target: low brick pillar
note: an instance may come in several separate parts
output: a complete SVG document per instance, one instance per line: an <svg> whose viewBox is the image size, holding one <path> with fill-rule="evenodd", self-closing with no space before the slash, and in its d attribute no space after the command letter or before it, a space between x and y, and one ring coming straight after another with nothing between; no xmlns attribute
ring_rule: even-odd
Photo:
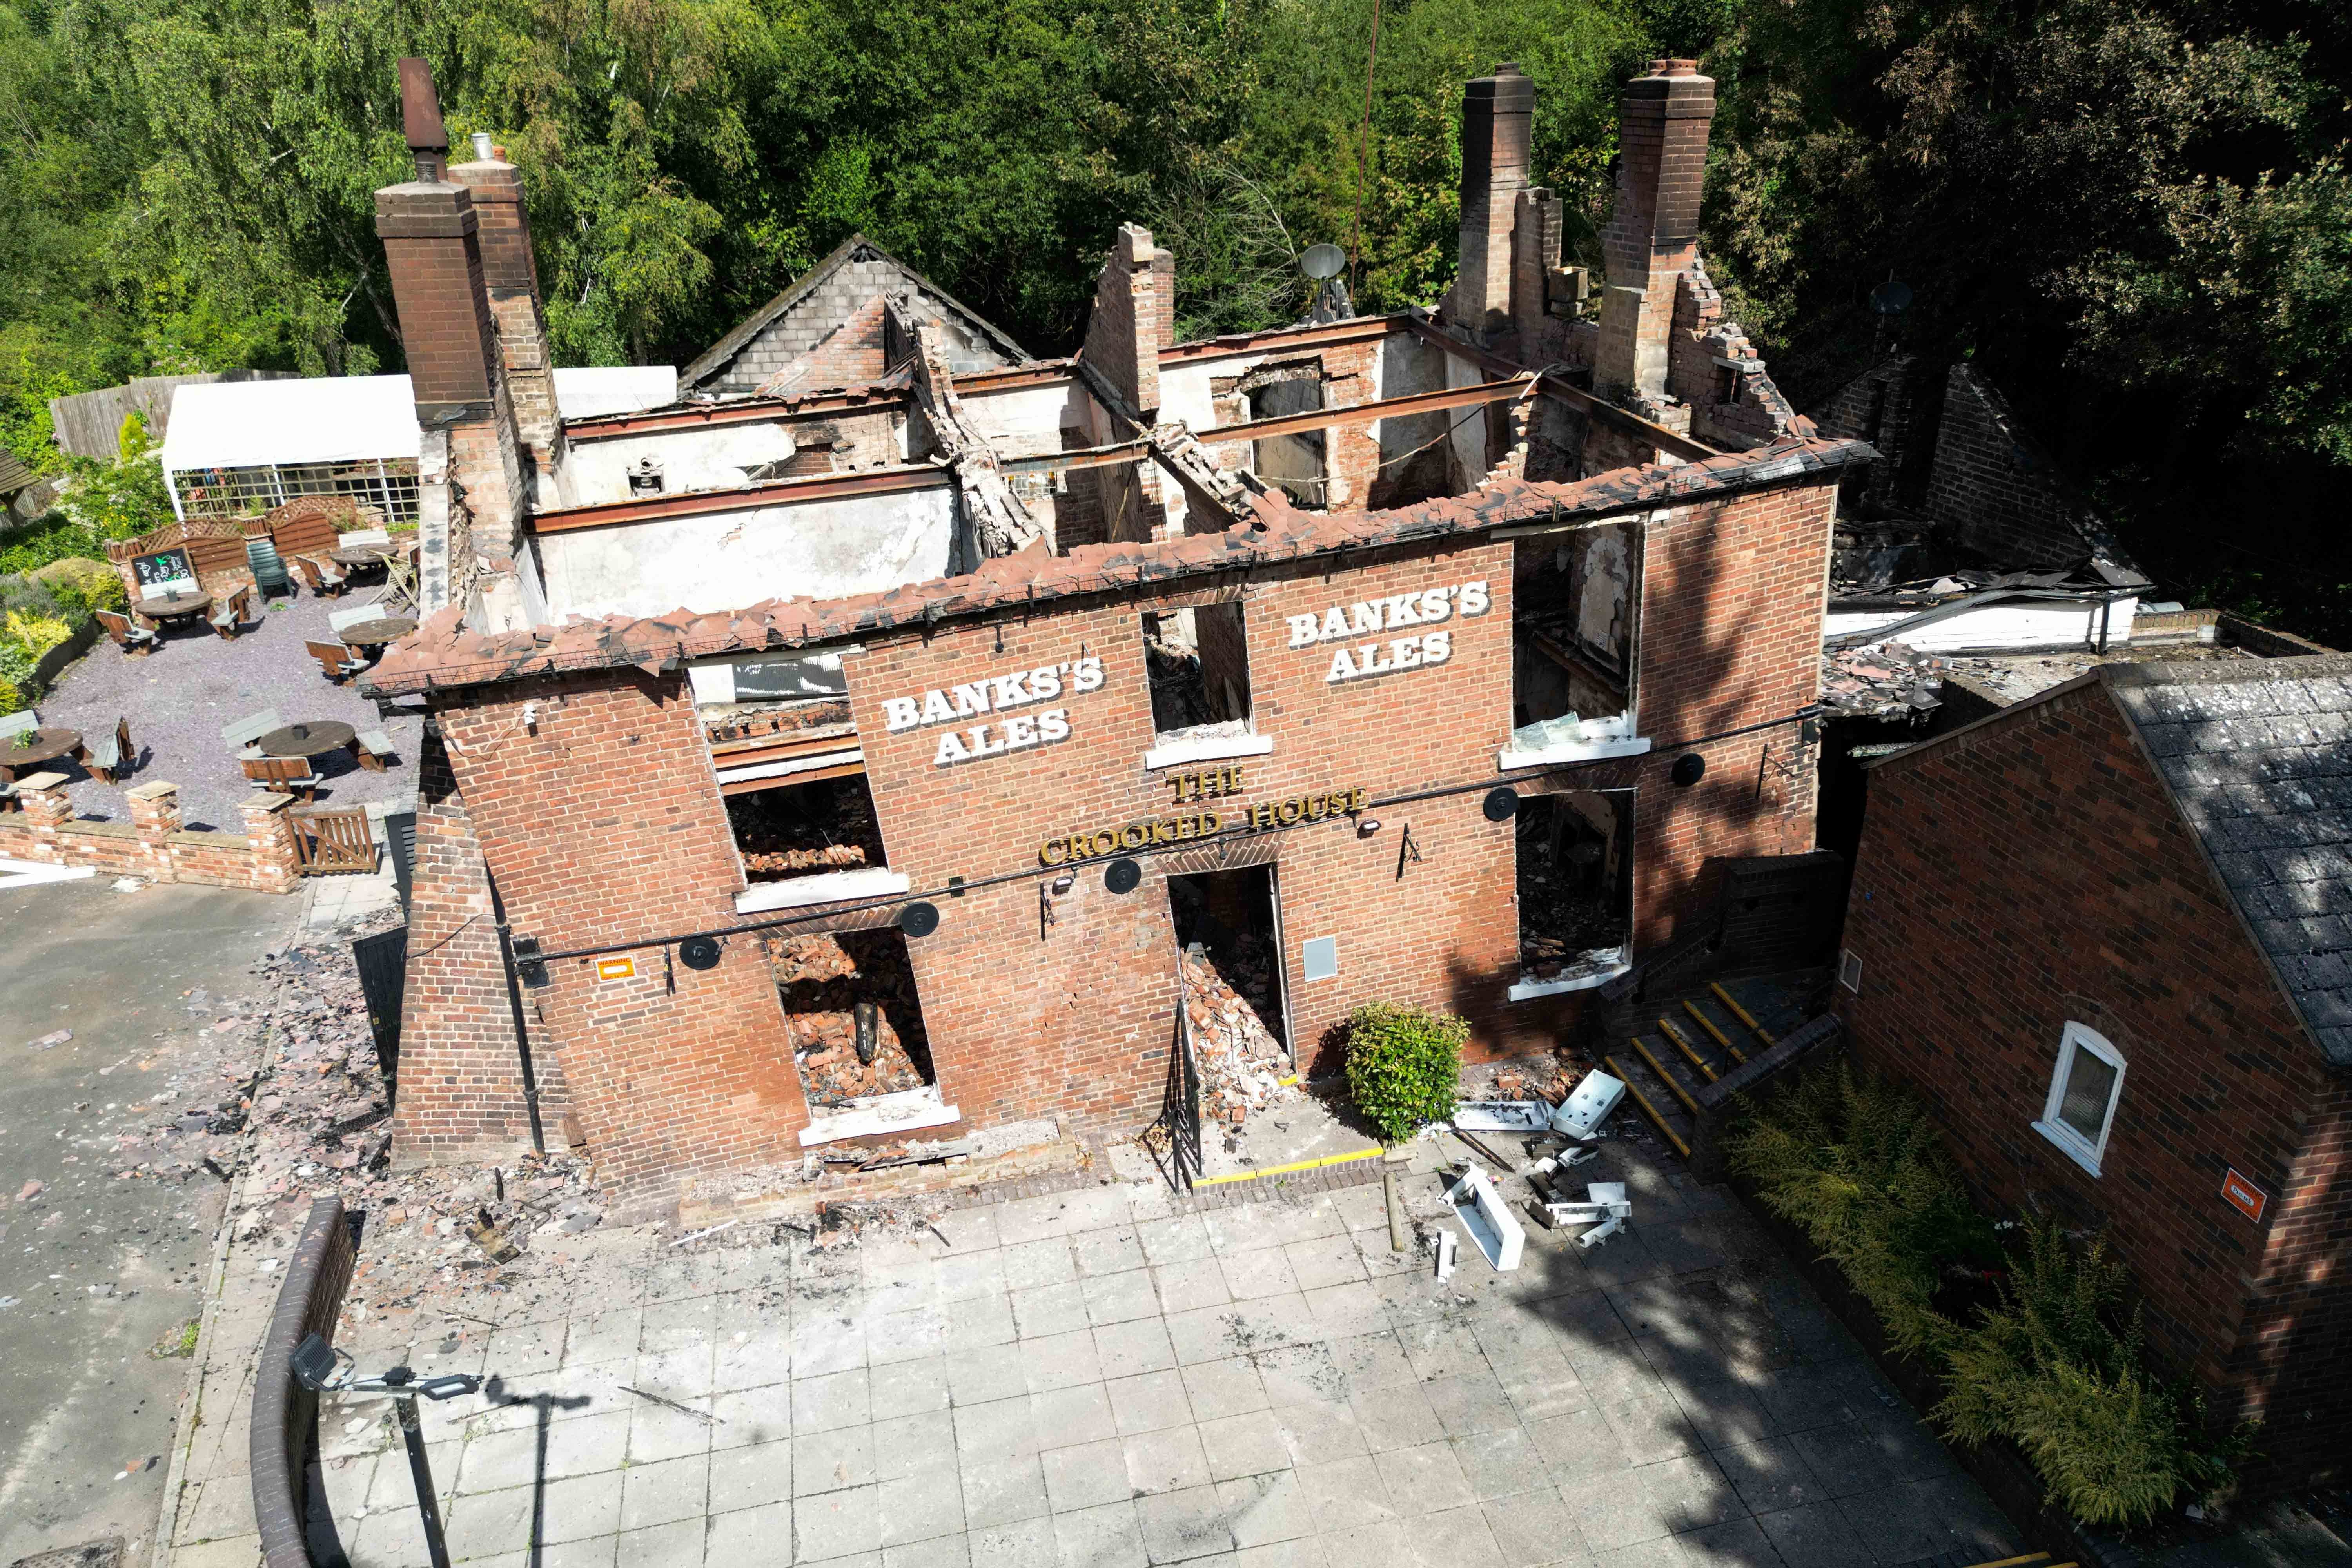
<svg viewBox="0 0 2352 1568"><path fill-rule="evenodd" d="M57 830L71 821L73 808L67 794L68 777L59 773L41 772L18 779L16 784L22 806L30 826L37 829Z"/></svg>
<svg viewBox="0 0 2352 1568"><path fill-rule="evenodd" d="M299 884L299 873L294 826L289 816L292 795L258 791L239 804L252 857L255 889L272 892L289 892Z"/></svg>
<svg viewBox="0 0 2352 1568"><path fill-rule="evenodd" d="M177 784L156 779L125 791L130 803L131 826L138 838L141 858L152 879L158 881L175 880L170 837L183 827Z"/></svg>

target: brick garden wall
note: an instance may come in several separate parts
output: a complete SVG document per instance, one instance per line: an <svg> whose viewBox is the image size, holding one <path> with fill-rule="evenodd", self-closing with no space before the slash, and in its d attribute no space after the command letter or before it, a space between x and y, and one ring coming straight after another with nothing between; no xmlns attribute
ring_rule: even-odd
<svg viewBox="0 0 2352 1568"><path fill-rule="evenodd" d="M98 874L169 883L193 883L275 893L292 892L299 884L296 847L286 813L292 796L257 794L240 805L246 833L184 829L175 784L154 780L127 791L133 818L127 822L75 820L63 775L39 773L19 780L23 810L0 816L0 858L94 869Z"/></svg>
<svg viewBox="0 0 2352 1568"><path fill-rule="evenodd" d="M2268 1416L2261 1444L2280 1475L2352 1449L2352 1285L2346 1244L2346 1083L2329 1076L2105 689L2093 683L1872 772L1846 941L1864 966L1860 995L1840 994L1840 1009L1862 1064L1913 1083L1928 1100L1965 1173L1994 1205L2106 1231L2145 1294L2151 1347L2217 1393L2217 1415ZM2065 1023L2096 1028L2128 1064L2100 1176L2094 1177L2031 1127L2042 1113ZM2230 1166L2272 1194L2263 1224L2250 1222L2220 1195Z"/></svg>

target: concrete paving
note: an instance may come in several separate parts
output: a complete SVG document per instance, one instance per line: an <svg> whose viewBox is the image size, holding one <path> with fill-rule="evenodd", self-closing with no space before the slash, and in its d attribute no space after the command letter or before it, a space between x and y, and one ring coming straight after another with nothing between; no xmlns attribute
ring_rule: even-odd
<svg viewBox="0 0 2352 1568"><path fill-rule="evenodd" d="M195 887L152 887L121 894L104 878L0 891L0 1561L116 1534L131 1542L153 1536L188 1360L152 1358L148 1352L203 1308L224 1189L207 1175L187 1182L110 1179L114 1133L152 1120L146 1101L199 1052L195 1032L215 1021L211 1011L190 1012L189 991L222 995L250 987L247 966L289 931L299 906L293 899ZM67 1028L72 1040L43 1048L33 1042ZM45 1184L39 1194L19 1197L28 1181Z"/></svg>
<svg viewBox="0 0 2352 1568"><path fill-rule="evenodd" d="M1422 1257L1393 1254L1377 1184L1316 1195L1191 1213L1151 1185L1121 1184L942 1214L933 1233L828 1250L781 1229L782 1244L677 1249L657 1228L535 1238L519 1281L470 1314L422 1323L391 1286L349 1304L341 1340L363 1364L492 1374L504 1397L427 1408L453 1557L508 1568L688 1568L805 1563L1145 1568L1146 1564L1624 1564L1631 1568L1832 1568L2000 1558L2017 1550L2010 1526L1720 1190L1701 1188L1624 1141L1582 1173L1634 1186L1635 1228L1589 1257L1538 1231L1519 1270L1496 1275L1465 1241L1461 1270L1441 1286ZM351 1400L321 1412L324 1484L344 1550L362 1568L424 1563L406 1466L375 1405ZM177 1567L251 1562L251 1536L187 1534ZM1423 1230L1446 1222L1433 1172L1409 1178ZM239 1526L234 1495L216 1511L224 1531Z"/></svg>
<svg viewBox="0 0 2352 1568"><path fill-rule="evenodd" d="M315 763L324 779L321 804L347 805L413 795L421 718L408 714L387 720L350 683L331 684L302 647L305 640L335 641L328 616L369 599L376 590L365 585L340 598L303 595L257 615L238 639L226 642L209 632L167 631L157 652L132 658L104 638L68 669L37 708L44 723L75 729L90 738L111 730L119 717L128 717L141 762L111 785L68 763L69 795L79 816L130 820L124 790L159 778L177 784L184 823L242 832L236 804L253 791L220 737L221 727L266 709L275 709L285 721L337 721L364 731L383 728L394 743L396 762L384 772L364 771L345 752Z"/></svg>

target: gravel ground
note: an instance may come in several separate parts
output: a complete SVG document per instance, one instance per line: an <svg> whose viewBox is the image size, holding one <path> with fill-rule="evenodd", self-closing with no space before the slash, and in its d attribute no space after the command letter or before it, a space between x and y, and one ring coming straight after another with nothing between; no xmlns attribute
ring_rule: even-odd
<svg viewBox="0 0 2352 1568"><path fill-rule="evenodd" d="M64 725L94 739L127 714L139 763L110 786L70 763L70 797L80 818L130 819L124 789L158 779L177 784L184 825L241 831L237 804L253 791L220 735L221 727L265 709L275 709L285 722L341 721L361 731L383 728L394 741L397 760L383 773L363 771L346 751L313 763L325 781L320 801L346 805L413 795L421 718L412 714L380 720L374 704L350 684L331 684L302 646L305 640L333 641L327 616L372 595L365 584L341 599L303 595L264 613L233 642L205 631L166 630L161 647L146 658L132 658L102 637L37 706L44 725Z"/></svg>

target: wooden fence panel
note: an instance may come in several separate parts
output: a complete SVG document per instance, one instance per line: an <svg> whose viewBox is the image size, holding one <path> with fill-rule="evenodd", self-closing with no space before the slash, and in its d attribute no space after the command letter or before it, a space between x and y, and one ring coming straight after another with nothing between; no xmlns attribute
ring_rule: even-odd
<svg viewBox="0 0 2352 1568"><path fill-rule="evenodd" d="M290 816L296 833L298 864L303 875L325 875L343 873L373 873L378 867L378 851L371 835L365 809L297 811Z"/></svg>

